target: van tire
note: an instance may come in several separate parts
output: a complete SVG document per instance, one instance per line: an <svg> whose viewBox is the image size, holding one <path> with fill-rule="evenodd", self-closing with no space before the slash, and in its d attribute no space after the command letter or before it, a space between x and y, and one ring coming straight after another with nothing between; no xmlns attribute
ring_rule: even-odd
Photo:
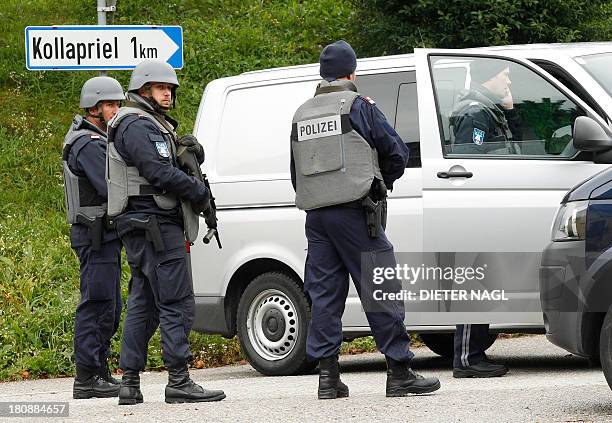
<svg viewBox="0 0 612 423"><path fill-rule="evenodd" d="M452 359L454 354L454 333L423 333L419 335L419 337L431 351L443 357ZM494 343L497 338L497 333L490 334L484 349L485 351Z"/></svg>
<svg viewBox="0 0 612 423"><path fill-rule="evenodd" d="M599 346L599 352L602 369L606 380L610 388L612 389L612 308L610 308L606 314L601 328Z"/></svg>
<svg viewBox="0 0 612 423"><path fill-rule="evenodd" d="M269 272L260 275L251 281L241 296L237 313L237 331L242 352L246 355L250 364L259 372L268 376L282 376L309 373L315 368L317 363L306 361L306 339L311 313L309 301L300 283L286 274L278 272Z"/></svg>

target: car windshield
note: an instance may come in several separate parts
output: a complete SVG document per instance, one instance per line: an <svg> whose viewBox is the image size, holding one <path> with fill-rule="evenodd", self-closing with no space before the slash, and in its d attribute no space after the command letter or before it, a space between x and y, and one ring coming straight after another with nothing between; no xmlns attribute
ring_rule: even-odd
<svg viewBox="0 0 612 423"><path fill-rule="evenodd" d="M602 53L600 54L587 55L574 58L578 63L583 66L592 77L612 96L612 72L609 71L612 69L612 53Z"/></svg>

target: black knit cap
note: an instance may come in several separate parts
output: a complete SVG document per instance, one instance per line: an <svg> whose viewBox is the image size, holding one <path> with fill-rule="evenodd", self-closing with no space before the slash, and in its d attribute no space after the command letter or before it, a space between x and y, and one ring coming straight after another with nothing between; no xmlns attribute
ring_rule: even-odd
<svg viewBox="0 0 612 423"><path fill-rule="evenodd" d="M340 77L348 76L354 72L356 68L356 55L353 49L348 43L343 40L338 41L328 45L322 50L320 57L320 74L322 78L329 82L333 81Z"/></svg>
<svg viewBox="0 0 612 423"><path fill-rule="evenodd" d="M475 61L470 64L470 72L471 78L473 83L479 83L481 84L493 78L497 75L504 70L509 67L509 63L505 60L493 59L480 59Z"/></svg>

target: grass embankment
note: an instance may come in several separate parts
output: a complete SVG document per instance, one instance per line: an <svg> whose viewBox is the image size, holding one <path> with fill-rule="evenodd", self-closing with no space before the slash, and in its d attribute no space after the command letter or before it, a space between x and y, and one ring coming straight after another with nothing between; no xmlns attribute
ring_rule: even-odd
<svg viewBox="0 0 612 423"><path fill-rule="evenodd" d="M78 97L82 82L97 74L93 72L32 72L26 70L24 54L24 28L29 25L73 25L96 24L95 1L7 0L0 10L1 29L0 46L0 380L73 374L72 345L74 311L78 300L78 260L69 245L69 226L65 223L60 155L62 142L73 114L78 113ZM322 45L339 38L352 39L350 28L355 26L353 6L348 2L320 0L306 2L221 0L166 2L119 0L113 24L148 24L181 25L184 31L185 67L178 75L181 82L177 107L172 113L181 123L180 133L190 133L204 85L212 79L263 68L316 62ZM200 366L220 365L240 359L238 341L192 333L191 344ZM148 368L161 368L162 364L158 333L149 348ZM120 332L113 340L111 365L118 365ZM126 87L130 72L110 72ZM128 272L125 266L123 275L124 301L126 295Z"/></svg>

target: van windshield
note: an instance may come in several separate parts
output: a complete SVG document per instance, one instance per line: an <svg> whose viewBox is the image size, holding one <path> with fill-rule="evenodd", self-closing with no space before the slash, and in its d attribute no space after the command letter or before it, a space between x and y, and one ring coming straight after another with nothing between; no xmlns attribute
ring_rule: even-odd
<svg viewBox="0 0 612 423"><path fill-rule="evenodd" d="M585 68L590 75L612 96L612 72L609 71L612 69L612 53L603 53L599 54L587 55L574 58L578 63Z"/></svg>

